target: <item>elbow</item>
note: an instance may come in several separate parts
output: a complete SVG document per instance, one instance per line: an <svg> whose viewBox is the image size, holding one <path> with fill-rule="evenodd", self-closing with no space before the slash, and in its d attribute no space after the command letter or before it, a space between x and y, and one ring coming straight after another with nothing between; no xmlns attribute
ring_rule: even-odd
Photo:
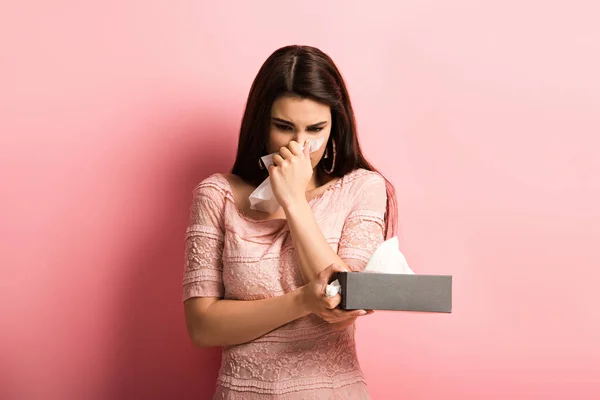
<svg viewBox="0 0 600 400"><path fill-rule="evenodd" d="M202 302L194 301L190 301L185 304L185 314L186 326L189 338L193 345L200 348L215 347L221 346L219 334L218 330L215 325L216 321L207 312L210 305L213 301L207 304L201 303L207 299L200 299Z"/></svg>
<svg viewBox="0 0 600 400"><path fill-rule="evenodd" d="M190 334L190 338L193 345L198 348L207 348L216 346L202 333L198 332L194 332Z"/></svg>
<svg viewBox="0 0 600 400"><path fill-rule="evenodd" d="M195 323L188 323L187 325L188 335L192 343L195 347L202 348L215 347L219 345L211 336L207 329L206 329L201 325L204 325L197 322Z"/></svg>
<svg viewBox="0 0 600 400"><path fill-rule="evenodd" d="M230 346L244 343L234 341L213 332L209 329L203 328L198 328L189 330L189 336L192 343L195 347L200 348L213 348L217 347Z"/></svg>

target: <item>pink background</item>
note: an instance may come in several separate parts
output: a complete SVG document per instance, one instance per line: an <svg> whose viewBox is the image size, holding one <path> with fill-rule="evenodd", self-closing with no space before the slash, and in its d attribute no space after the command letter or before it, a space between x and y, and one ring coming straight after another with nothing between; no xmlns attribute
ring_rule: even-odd
<svg viewBox="0 0 600 400"><path fill-rule="evenodd" d="M259 2L207 2L154 0L97 2L21 0L0 5L0 250L1 281L0 399L209 399L219 364L219 351L193 349L186 336L180 297L184 233L193 185L211 173L228 170L233 160L239 124L249 86L262 62L275 48L292 43L316 45L334 57L347 81L356 110L361 140L367 155L395 183L399 197L402 249L416 272L454 275L454 313L447 315L380 312L359 322L359 352L374 399L600 399L600 255L600 29L597 24L600 7L593 1L410 1L373 4L366 2Z"/></svg>

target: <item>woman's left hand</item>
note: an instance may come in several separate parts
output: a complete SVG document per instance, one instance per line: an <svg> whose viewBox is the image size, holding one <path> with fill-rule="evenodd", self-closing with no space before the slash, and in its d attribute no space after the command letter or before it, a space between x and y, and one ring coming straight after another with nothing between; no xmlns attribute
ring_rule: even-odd
<svg viewBox="0 0 600 400"><path fill-rule="evenodd" d="M351 318L330 324L331 328L335 330L342 330L350 326L355 323L355 322L359 317L356 316ZM367 310L365 316L373 314L375 312L372 310Z"/></svg>
<svg viewBox="0 0 600 400"><path fill-rule="evenodd" d="M269 167L269 173L274 194L280 205L284 208L298 201L306 199L306 189L312 176L313 172L310 156L310 146L307 142L303 152L298 142L293 141L286 147L282 147L279 154L274 155L273 159L274 165Z"/></svg>

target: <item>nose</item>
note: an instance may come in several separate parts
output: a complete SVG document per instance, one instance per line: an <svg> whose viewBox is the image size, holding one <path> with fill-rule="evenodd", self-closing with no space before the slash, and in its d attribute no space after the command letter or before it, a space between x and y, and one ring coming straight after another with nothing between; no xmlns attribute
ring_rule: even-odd
<svg viewBox="0 0 600 400"><path fill-rule="evenodd" d="M301 145L302 145L309 139L309 135L304 131L299 131L295 136L294 140L300 144Z"/></svg>

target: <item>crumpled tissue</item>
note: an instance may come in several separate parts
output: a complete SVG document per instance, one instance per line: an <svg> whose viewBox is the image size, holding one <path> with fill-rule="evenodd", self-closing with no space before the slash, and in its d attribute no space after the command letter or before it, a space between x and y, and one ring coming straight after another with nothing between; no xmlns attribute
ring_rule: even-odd
<svg viewBox="0 0 600 400"><path fill-rule="evenodd" d="M392 237L381 244L370 258L363 272L370 272L394 274L414 274L414 273L408 264L405 257L399 249L398 237ZM341 287L339 281L335 280L327 286L325 292L327 297L332 297L341 292Z"/></svg>
<svg viewBox="0 0 600 400"><path fill-rule="evenodd" d="M250 209L271 213L275 212L281 207L274 195L269 176L250 194L249 198L251 206ZM310 148L310 152L312 153L318 150L324 142L325 138L319 138L308 142ZM273 153L260 158L267 169L269 166L273 165L273 156L279 153ZM304 150L304 144L300 149Z"/></svg>

